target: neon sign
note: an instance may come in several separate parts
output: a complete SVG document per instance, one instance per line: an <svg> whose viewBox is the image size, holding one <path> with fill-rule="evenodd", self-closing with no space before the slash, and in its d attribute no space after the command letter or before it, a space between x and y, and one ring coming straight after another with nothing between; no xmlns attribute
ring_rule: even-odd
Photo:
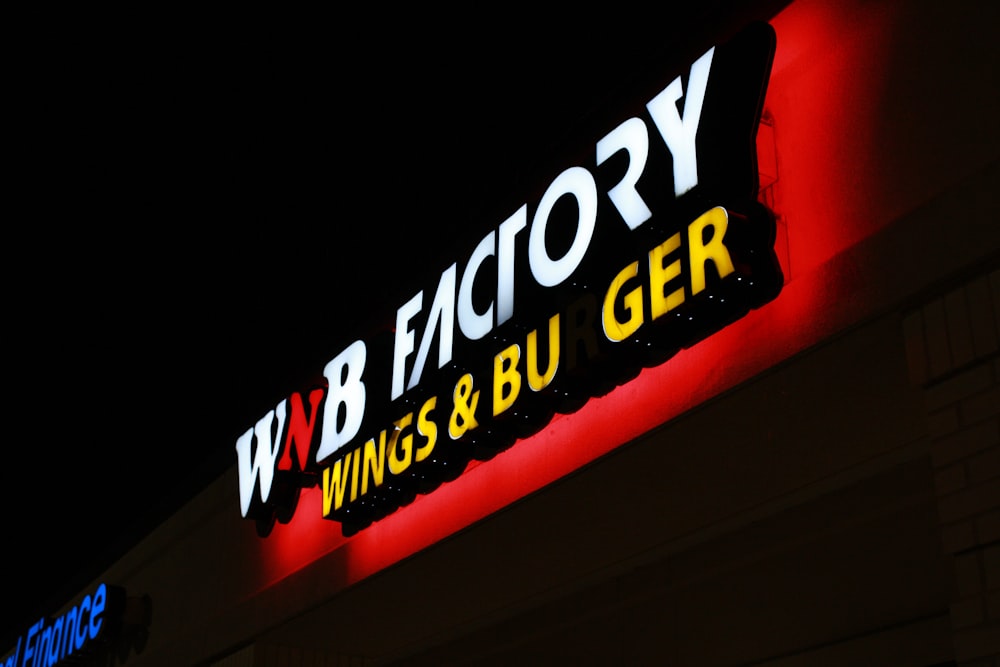
<svg viewBox="0 0 1000 667"><path fill-rule="evenodd" d="M15 649L4 661L0 662L0 667L48 667L77 661L83 656L93 653L96 646L105 644L119 628L125 604L125 590L102 583L92 593L85 596L79 603L55 619L41 619L29 628L24 636L19 638Z"/></svg>
<svg viewBox="0 0 1000 667"><path fill-rule="evenodd" d="M774 50L774 31L765 24L754 24L726 43L708 49L666 85L622 113L621 120L592 143L586 157L556 173L541 194L517 206L462 259L444 269L432 291L421 289L395 311L395 328L349 344L324 367L325 386L292 394L236 439L241 515L256 522L261 536L293 516L301 487L322 484L322 516L340 522L349 535L461 474L472 460L486 460L546 426L556 414L567 414L706 337L777 296L783 280L773 251L775 230L772 213L755 201L758 184L754 139Z"/></svg>

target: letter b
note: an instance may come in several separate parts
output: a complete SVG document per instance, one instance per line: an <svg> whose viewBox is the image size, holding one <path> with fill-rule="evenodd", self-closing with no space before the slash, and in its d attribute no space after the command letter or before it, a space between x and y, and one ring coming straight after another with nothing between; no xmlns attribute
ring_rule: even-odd
<svg viewBox="0 0 1000 667"><path fill-rule="evenodd" d="M364 415L366 396L365 386L361 379L366 361L366 348L363 341L355 341L326 365L323 372L329 386L324 406L324 415L321 441L316 456L317 463L324 460L350 441L359 432ZM344 406L344 418L342 424L340 418L340 408Z"/></svg>

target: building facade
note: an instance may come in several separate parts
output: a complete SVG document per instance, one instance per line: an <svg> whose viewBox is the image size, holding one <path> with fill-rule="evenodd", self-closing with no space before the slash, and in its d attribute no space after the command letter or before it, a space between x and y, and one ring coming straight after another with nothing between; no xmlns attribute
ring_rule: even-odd
<svg viewBox="0 0 1000 667"><path fill-rule="evenodd" d="M360 665L900 665L1000 666L1000 256L998 51L991 42L999 16L992 3L799 0L741 13L741 22L771 26L775 45L755 138L757 181L753 198L770 212L780 287L654 363L626 372L584 404L548 415L538 430L463 464L461 471L347 531L329 519L363 492L351 487L349 457L324 467L272 527L242 518L256 508L263 482L234 466L9 652L0 664L38 665L61 637L97 664L255 666ZM720 281L729 273L701 228L678 263L694 318L702 315L694 272L711 264ZM715 45L719 54L746 26L725 25L674 68L689 104L699 76L694 64ZM605 336L628 339L629 314L619 310L605 322ZM642 118L653 128L657 113L650 105ZM542 205L528 197L526 220ZM673 77L641 99L651 102ZM614 283L626 294L629 275Z"/></svg>

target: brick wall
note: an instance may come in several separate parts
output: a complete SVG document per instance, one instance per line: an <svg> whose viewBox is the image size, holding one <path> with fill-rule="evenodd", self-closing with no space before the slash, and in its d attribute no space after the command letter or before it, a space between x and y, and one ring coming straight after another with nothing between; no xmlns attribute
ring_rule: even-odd
<svg viewBox="0 0 1000 667"><path fill-rule="evenodd" d="M955 575L951 611L956 664L969 667L1000 667L1000 270L991 270L943 295L934 298L905 315L903 326L911 379L923 387L934 468L942 544L953 558Z"/></svg>

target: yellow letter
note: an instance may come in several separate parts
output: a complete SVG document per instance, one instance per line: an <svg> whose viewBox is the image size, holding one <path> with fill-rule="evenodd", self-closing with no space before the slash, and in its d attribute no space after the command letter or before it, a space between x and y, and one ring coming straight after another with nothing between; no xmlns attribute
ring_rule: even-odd
<svg viewBox="0 0 1000 667"><path fill-rule="evenodd" d="M603 327L606 337L613 342L621 342L631 335L641 326L643 319L642 292L641 287L637 287L624 296L623 303L625 309L630 315L629 320L625 322L619 322L615 316L615 301L621 288L628 280L636 277L638 273L638 262L633 262L620 272L611 283L605 297L603 307Z"/></svg>
<svg viewBox="0 0 1000 667"><path fill-rule="evenodd" d="M338 459L332 467L325 468L323 472L323 516L328 517L333 509L340 509L343 504L347 483L347 476L353 452L348 452L346 456Z"/></svg>
<svg viewBox="0 0 1000 667"><path fill-rule="evenodd" d="M662 262L666 256L680 248L681 238L679 233L672 236L666 241L649 252L649 260L651 303L651 319L656 319L680 305L684 302L684 290L682 286L664 298L664 285L681 274L681 264L678 258L665 267Z"/></svg>
<svg viewBox="0 0 1000 667"><path fill-rule="evenodd" d="M361 449L359 448L353 452L352 467L351 496L351 502L357 500L359 487L359 465L361 457Z"/></svg>
<svg viewBox="0 0 1000 667"><path fill-rule="evenodd" d="M689 225L688 232L691 273L692 295L697 294L706 288L705 265L709 260L713 262L720 278L724 278L735 270L728 250L722 242L728 226L728 214L723 207L716 207L703 214ZM712 225L712 236L708 243L704 243L704 229Z"/></svg>
<svg viewBox="0 0 1000 667"><path fill-rule="evenodd" d="M364 457L363 474L361 488L361 495L365 495L368 491L369 475L370 473L376 488L383 484L384 474L386 439L386 433L384 429L379 436L379 446L376 453L374 438L369 440L364 444Z"/></svg>
<svg viewBox="0 0 1000 667"><path fill-rule="evenodd" d="M453 392L453 408L449 423L448 432L451 439L456 440L462 437L467 430L478 428L478 422L475 417L475 412L478 406L479 390L473 390L474 378L468 372L459 379Z"/></svg>
<svg viewBox="0 0 1000 667"><path fill-rule="evenodd" d="M537 329L530 332L527 336L527 350L526 369L529 387L534 391L539 391L546 387L553 379L557 369L560 352L559 333L559 314L555 313L549 321L549 345L548 366L543 376L539 374L537 368L538 351L537 336Z"/></svg>
<svg viewBox="0 0 1000 667"><path fill-rule="evenodd" d="M409 467L412 462L412 447L413 435L408 433L400 439L400 435L403 429L411 425L413 420L413 413L409 413L398 421L394 423L396 428L390 438L389 451L389 469L394 475L398 475L405 471ZM400 444L404 453L402 458L398 458L398 450L397 445Z"/></svg>
<svg viewBox="0 0 1000 667"><path fill-rule="evenodd" d="M494 381L493 404L493 417L497 416L511 407L518 397L521 386L521 375L517 368L520 357L519 345L514 344L501 352L494 358ZM510 391L503 397L505 385L510 385Z"/></svg>
<svg viewBox="0 0 1000 667"><path fill-rule="evenodd" d="M424 403L419 412L418 417L417 429L420 434L428 439L426 443L415 451L415 460L419 462L427 458L432 452L436 444L438 427L434 421L427 418L427 414L436 407L437 397L435 396L430 398Z"/></svg>

